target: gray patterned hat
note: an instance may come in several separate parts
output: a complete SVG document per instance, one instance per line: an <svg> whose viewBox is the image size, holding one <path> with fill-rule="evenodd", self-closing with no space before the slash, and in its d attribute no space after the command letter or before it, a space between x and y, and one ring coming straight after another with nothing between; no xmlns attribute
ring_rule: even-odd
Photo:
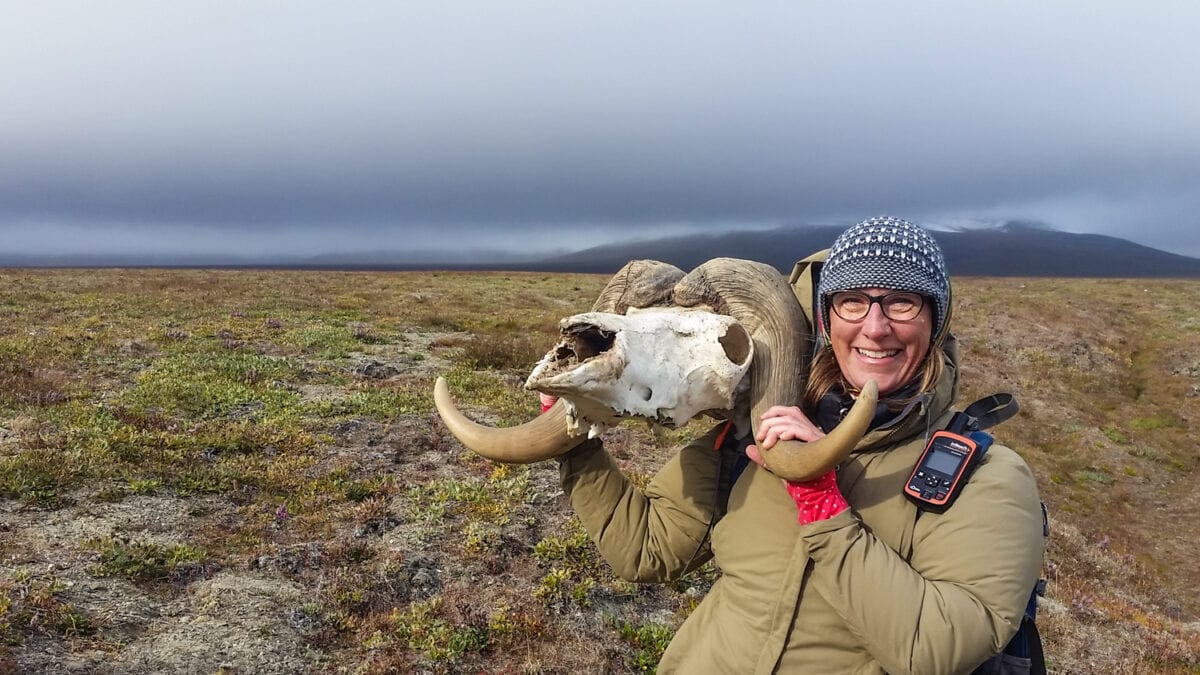
<svg viewBox="0 0 1200 675"><path fill-rule="evenodd" d="M825 264L821 270L818 285L818 313L821 335L828 340L829 312L826 300L829 294L840 291L871 287L916 292L933 299L935 304L934 327L931 344L939 345L948 330L951 312L951 287L941 249L931 235L924 229L905 220L886 216L869 219L848 228L835 240Z"/></svg>

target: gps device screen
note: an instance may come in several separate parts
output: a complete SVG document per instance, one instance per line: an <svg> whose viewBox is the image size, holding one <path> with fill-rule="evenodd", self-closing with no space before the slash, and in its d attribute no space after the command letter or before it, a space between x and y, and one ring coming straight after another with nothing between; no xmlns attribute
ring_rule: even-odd
<svg viewBox="0 0 1200 675"><path fill-rule="evenodd" d="M931 470L952 476L955 475L963 459L963 457L942 449L935 445L931 450L930 454L925 464Z"/></svg>

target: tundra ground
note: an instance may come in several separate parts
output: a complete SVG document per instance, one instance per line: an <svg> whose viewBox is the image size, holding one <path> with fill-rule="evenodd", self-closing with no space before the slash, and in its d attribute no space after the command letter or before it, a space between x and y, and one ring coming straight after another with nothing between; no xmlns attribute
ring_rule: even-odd
<svg viewBox="0 0 1200 675"><path fill-rule="evenodd" d="M525 374L556 338L557 319L589 309L605 277L516 273L366 273L176 270L0 270L0 614L0 670L31 673L650 672L673 632L721 573L710 565L674 584L639 586L615 579L570 513L551 462L525 467L496 465L465 452L432 413L432 379L447 376L467 413L494 424L513 424L537 413L536 397L520 388ZM957 279L955 326L965 367L964 403L997 390L1015 393L1023 411L995 433L1031 463L1052 515L1041 627L1052 672L1200 673L1200 568L1195 563L1200 532L1200 304L1200 281ZM703 422L672 432L631 424L608 432L607 446L635 481L644 481L678 444L703 430Z"/></svg>

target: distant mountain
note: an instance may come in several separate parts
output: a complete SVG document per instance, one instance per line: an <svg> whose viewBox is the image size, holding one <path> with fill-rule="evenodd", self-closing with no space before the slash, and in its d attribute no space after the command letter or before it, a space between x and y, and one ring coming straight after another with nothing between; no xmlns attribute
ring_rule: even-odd
<svg viewBox="0 0 1200 675"><path fill-rule="evenodd" d="M180 267L363 270L527 270L531 271L613 273L630 260L644 258L661 260L689 270L714 257L725 256L756 260L772 265L782 273L789 273L795 261L830 245L845 225L829 226L792 226L766 230L684 235L650 240L623 242L534 259L512 252L485 250L385 250L331 253L309 256L270 256L170 253L33 255L0 251L0 267ZM1165 277L1200 278L1200 259L1177 255L1109 236L1063 233L1041 222L1011 220L930 231L942 246L952 275L1046 277Z"/></svg>
<svg viewBox="0 0 1200 675"><path fill-rule="evenodd" d="M966 228L949 231L930 230L943 249L951 275L963 276L1096 277L1200 277L1200 259L1177 255L1109 236L1065 233L1038 222L1012 220L987 228ZM764 230L683 236L607 245L537 261L524 267L538 270L613 273L631 259L645 258L665 261L688 271L712 257L724 256L751 259L772 265L783 273L789 273L795 261L830 245L845 226L798 226Z"/></svg>

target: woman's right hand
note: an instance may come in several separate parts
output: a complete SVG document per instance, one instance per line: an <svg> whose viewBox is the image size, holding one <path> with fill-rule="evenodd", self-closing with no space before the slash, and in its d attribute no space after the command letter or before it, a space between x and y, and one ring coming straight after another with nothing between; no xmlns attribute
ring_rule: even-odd
<svg viewBox="0 0 1200 675"><path fill-rule="evenodd" d="M539 392L539 396L541 408L541 412L544 413L550 409L557 402L558 398L549 394Z"/></svg>
<svg viewBox="0 0 1200 675"><path fill-rule="evenodd" d="M799 483L784 481L789 495L794 501L798 510L798 521L803 525L833 517L849 507L838 487L835 470L831 470L816 479ZM770 449L779 440L795 440L810 442L827 435L796 406L773 406L763 413L756 441L765 449ZM757 445L749 445L746 450L747 457L763 467L761 454Z"/></svg>
<svg viewBox="0 0 1200 675"><path fill-rule="evenodd" d="M816 426L799 407L791 406L773 406L762 414L759 429L756 435L756 441L765 449L771 449L779 440L797 440L805 442L810 442L826 435L820 428Z"/></svg>
<svg viewBox="0 0 1200 675"><path fill-rule="evenodd" d="M762 414L758 432L755 437L757 445L747 446L746 454L753 461L761 466L763 462L758 446L765 450L769 450L780 440L796 440L804 442L810 442L826 435L820 428L815 425L799 407L791 406L773 406Z"/></svg>

